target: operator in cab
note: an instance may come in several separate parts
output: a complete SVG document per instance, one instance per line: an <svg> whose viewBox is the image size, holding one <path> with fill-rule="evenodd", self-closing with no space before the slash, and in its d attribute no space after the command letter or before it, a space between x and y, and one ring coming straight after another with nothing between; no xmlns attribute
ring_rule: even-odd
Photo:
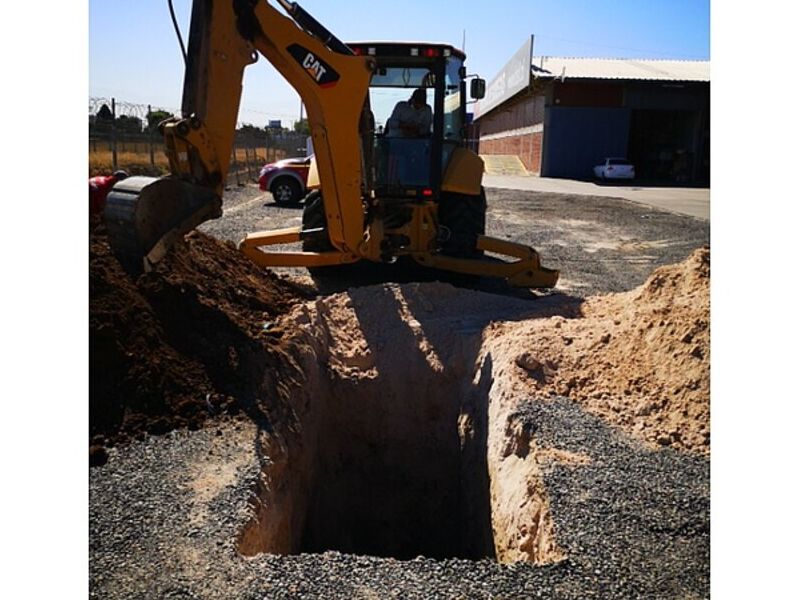
<svg viewBox="0 0 800 600"><path fill-rule="evenodd" d="M416 88L408 101L401 101L396 104L392 113L386 123L386 137L426 137L430 135L432 119L432 110L426 101L426 92L424 88Z"/></svg>

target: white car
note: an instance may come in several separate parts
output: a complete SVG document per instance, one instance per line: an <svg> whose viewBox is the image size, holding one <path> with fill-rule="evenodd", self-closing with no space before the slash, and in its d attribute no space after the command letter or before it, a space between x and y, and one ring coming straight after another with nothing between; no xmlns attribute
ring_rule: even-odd
<svg viewBox="0 0 800 600"><path fill-rule="evenodd" d="M604 180L609 179L635 179L635 169L632 163L626 159L622 158L606 158L603 164L594 167L594 176Z"/></svg>

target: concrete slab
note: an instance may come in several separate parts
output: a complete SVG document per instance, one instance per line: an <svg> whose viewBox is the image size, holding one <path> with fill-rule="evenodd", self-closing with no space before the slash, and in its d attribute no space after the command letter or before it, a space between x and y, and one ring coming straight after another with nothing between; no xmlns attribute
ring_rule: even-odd
<svg viewBox="0 0 800 600"><path fill-rule="evenodd" d="M487 173L483 177L484 187L596 196L622 198L668 211L705 220L710 219L710 189L690 187L648 187L624 184L601 184L592 182L531 176L507 175L494 175Z"/></svg>

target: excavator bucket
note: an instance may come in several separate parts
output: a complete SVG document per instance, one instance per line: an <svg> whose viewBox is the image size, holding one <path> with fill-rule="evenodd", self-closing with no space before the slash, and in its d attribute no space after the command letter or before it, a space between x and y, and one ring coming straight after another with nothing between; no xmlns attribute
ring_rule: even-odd
<svg viewBox="0 0 800 600"><path fill-rule="evenodd" d="M105 224L113 251L126 269L138 272L159 261L178 239L205 221L222 216L221 198L213 191L173 177L158 178L137 176L128 178L116 184L108 196L104 213Z"/></svg>

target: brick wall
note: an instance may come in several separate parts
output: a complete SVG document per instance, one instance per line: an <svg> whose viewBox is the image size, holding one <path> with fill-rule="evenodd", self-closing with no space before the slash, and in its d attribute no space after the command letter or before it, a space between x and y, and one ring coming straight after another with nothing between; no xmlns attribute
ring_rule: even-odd
<svg viewBox="0 0 800 600"><path fill-rule="evenodd" d="M480 154L490 154L517 155L529 171L538 175L541 168L542 134L545 108L545 98L542 94L521 96L511 101L501 109L493 111L479 121L480 141Z"/></svg>
<svg viewBox="0 0 800 600"><path fill-rule="evenodd" d="M496 109L488 114L479 121L481 135L490 135L542 123L544 121L545 99L542 95L522 97L511 101L501 109Z"/></svg>
<svg viewBox="0 0 800 600"><path fill-rule="evenodd" d="M488 154L517 155L528 170L535 174L539 174L541 168L542 132L534 132L521 135L517 135L488 140L481 140L480 145L480 154Z"/></svg>

